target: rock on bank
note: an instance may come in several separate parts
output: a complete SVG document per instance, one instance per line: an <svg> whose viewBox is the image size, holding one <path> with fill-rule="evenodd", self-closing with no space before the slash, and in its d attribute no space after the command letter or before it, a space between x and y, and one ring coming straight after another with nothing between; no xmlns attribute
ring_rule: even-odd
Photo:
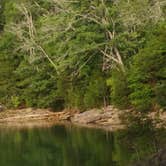
<svg viewBox="0 0 166 166"><path fill-rule="evenodd" d="M112 106L109 106L104 109L94 109L87 111L86 111L82 113L77 113L71 118L71 122L75 124L86 126L99 127L112 130L113 129L122 129L126 126L122 123L121 116L122 116L124 112L119 110L116 108Z"/></svg>

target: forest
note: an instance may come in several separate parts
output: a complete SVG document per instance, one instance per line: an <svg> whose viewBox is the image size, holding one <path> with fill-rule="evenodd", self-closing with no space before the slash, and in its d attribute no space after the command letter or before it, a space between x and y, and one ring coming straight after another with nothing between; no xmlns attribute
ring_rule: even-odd
<svg viewBox="0 0 166 166"><path fill-rule="evenodd" d="M56 110L61 110L67 108L75 108L84 110L106 106L111 104L121 109L128 108L132 108L138 111L144 112L166 108L166 4L166 0L76 0L72 1L68 0L0 0L0 104L4 105L8 108L25 108L29 107L38 108L52 108Z"/></svg>

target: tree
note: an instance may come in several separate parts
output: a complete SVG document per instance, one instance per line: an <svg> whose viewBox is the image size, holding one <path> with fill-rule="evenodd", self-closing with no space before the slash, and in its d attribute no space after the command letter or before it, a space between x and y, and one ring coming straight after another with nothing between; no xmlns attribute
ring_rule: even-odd
<svg viewBox="0 0 166 166"><path fill-rule="evenodd" d="M131 88L131 92L130 96L131 102L137 109L141 111L145 111L149 110L156 109L156 107L166 106L164 101L165 99L165 89L164 91L166 75L166 70L165 65L166 67L165 49L166 51L165 42L166 37L165 28L165 23L164 25L160 25L156 27L154 31L150 34L148 36L148 41L143 49L141 49L139 53L133 58L133 63L130 70L129 83L129 87Z"/></svg>
<svg viewBox="0 0 166 166"><path fill-rule="evenodd" d="M4 17L4 5L5 1L4 0L0 0L0 32L3 30L5 18Z"/></svg>
<svg viewBox="0 0 166 166"><path fill-rule="evenodd" d="M2 65L0 72L2 84L13 89L9 92L3 88L3 96L16 106L21 105L37 107L70 107L80 108L99 107L107 103L111 103L121 107L128 107L130 104L135 106L137 102L142 106L146 103L136 99L147 96L147 104L146 108L150 107L153 98L160 105L164 106L165 94L162 92L166 85L163 79L160 84L160 78L156 78L157 82L154 89L149 82L140 84L146 72L146 66L141 66L141 61L151 61L148 67L158 65L152 59L150 41L154 40L155 34L150 30L165 22L164 13L165 2L162 0L154 0L150 2L147 0L123 0L114 1L104 0L86 0L82 1L52 0L5 0L3 4L3 12L1 11L0 16L6 21L2 21L4 25L1 34L0 50L1 52L0 62ZM156 44L156 49L159 49L159 44ZM160 33L160 29L155 30ZM135 79L139 74L139 79ZM139 87L141 89L137 95ZM10 100L8 96L13 96ZM111 92L110 96L107 95ZM106 101L110 99L110 102Z"/></svg>
<svg viewBox="0 0 166 166"><path fill-rule="evenodd" d="M19 58L15 52L13 51L15 48L15 40L14 36L8 33L6 33L0 36L0 103L11 105L11 99L12 95L13 97L17 95L18 93L16 85L15 85L17 81L15 77L13 76L15 76L14 72L17 67L19 63Z"/></svg>

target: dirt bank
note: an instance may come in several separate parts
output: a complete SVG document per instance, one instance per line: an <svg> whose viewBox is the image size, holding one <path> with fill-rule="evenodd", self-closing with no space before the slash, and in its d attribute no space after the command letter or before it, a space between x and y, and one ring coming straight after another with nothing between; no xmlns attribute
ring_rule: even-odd
<svg viewBox="0 0 166 166"><path fill-rule="evenodd" d="M109 130L116 130L123 129L127 126L126 125L124 121L124 117L132 114L135 116L137 116L135 111L129 110L120 110L112 106L108 106L108 107L101 109L92 109L88 111L80 113L77 111L65 110L61 112L54 112L48 109L34 109L30 108L17 110L8 110L0 113L0 126L28 126L26 127L33 126L49 126L53 125L57 123L61 123L66 122L78 125L80 126L93 127L101 128ZM166 112L160 111L156 112L152 112L147 115L152 120L156 127L166 127Z"/></svg>
<svg viewBox="0 0 166 166"><path fill-rule="evenodd" d="M71 118L72 123L77 124L83 126L93 127L93 126L110 130L125 129L132 121L128 119L132 117L134 117L131 119L135 119L139 118L143 121L147 120L149 121L150 119L154 127L159 128L166 128L166 112L165 112L162 110L160 110L156 112L151 112L147 114L142 114L136 111L130 110L131 109L124 110L120 110L113 106L108 106L104 109L93 109L82 113L78 113L74 114Z"/></svg>
<svg viewBox="0 0 166 166"><path fill-rule="evenodd" d="M59 122L60 121L66 120L71 116L70 113L71 112L62 111L64 112L54 112L48 109L39 109L28 108L24 109L12 110L7 110L0 113L0 126L8 126L13 127L11 126L18 127L34 127L32 126L39 127L37 126L47 127L55 124Z"/></svg>

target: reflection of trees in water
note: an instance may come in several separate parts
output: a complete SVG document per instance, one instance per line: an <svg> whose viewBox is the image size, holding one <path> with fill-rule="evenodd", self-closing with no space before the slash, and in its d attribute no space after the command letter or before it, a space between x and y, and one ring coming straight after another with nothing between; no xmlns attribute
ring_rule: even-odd
<svg viewBox="0 0 166 166"><path fill-rule="evenodd" d="M62 126L56 126L49 129L38 129L16 130L0 130L0 165L5 166L44 166L53 166L51 165L60 166L108 166L121 165L119 166L127 165L130 160L141 158L143 156L153 152L154 150L153 143L154 145L154 140L150 137L152 133L146 133L138 137L135 135L129 137L128 133L122 132L116 132L112 133L99 130L94 130L74 127L66 128ZM156 137L158 142L163 140Z"/></svg>
<svg viewBox="0 0 166 166"><path fill-rule="evenodd" d="M136 131L132 130L124 131L122 134L121 132L119 138L121 138L120 145L125 145L126 149L126 150L130 156L129 158L131 163L135 161L146 159L154 153L156 152L166 144L166 132L165 130L161 130L147 129L143 131L142 129Z"/></svg>

